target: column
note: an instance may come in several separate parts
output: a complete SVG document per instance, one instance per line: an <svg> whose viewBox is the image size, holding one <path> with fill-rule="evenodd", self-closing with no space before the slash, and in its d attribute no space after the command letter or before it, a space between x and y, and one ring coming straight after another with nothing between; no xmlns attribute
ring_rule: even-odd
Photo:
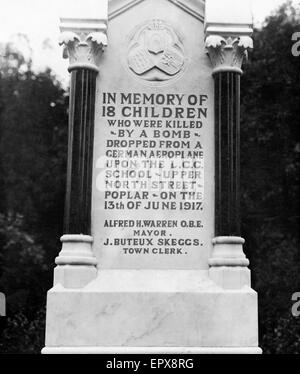
<svg viewBox="0 0 300 374"><path fill-rule="evenodd" d="M253 48L253 41L249 36L245 35L240 36L230 35L221 36L207 33L206 48L212 64L215 89L215 216L215 237L213 241L214 249L209 263L210 269L210 275L220 286L230 289L240 288L246 285L250 285L250 273L247 267L249 263L243 251L244 240L241 236L240 227L240 78L242 73L241 66L249 50Z"/></svg>
<svg viewBox="0 0 300 374"><path fill-rule="evenodd" d="M93 156L96 79L99 72L99 67L104 48L107 44L106 31L106 24L95 20L62 19L60 45L64 46L64 58L69 58L70 86L68 141L68 153L65 210L64 227L64 235L61 239L62 244L62 250L56 260L57 267L55 269L54 283L60 283L67 288L81 288L97 276L97 262L92 251L93 239L91 235L91 203Z"/></svg>

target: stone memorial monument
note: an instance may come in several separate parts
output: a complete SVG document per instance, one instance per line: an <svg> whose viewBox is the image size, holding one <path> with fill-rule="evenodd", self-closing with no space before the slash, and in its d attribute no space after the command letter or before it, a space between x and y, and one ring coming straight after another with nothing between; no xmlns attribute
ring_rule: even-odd
<svg viewBox="0 0 300 374"><path fill-rule="evenodd" d="M62 249L56 260L53 288L48 292L45 353L260 353L258 346L258 326L257 293L251 289L249 263L243 251L243 241L240 230L239 186L240 136L240 82L242 64L252 46L252 17L246 0L109 0L107 17L102 19L91 8L91 17L82 19L70 17L61 19L61 44L64 49L64 57L69 58L70 83L69 146L64 235L61 239Z"/></svg>

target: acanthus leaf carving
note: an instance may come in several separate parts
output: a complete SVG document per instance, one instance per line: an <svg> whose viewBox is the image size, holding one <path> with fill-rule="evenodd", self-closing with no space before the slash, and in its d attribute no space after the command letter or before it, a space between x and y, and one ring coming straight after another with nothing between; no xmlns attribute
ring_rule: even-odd
<svg viewBox="0 0 300 374"><path fill-rule="evenodd" d="M239 38L239 47L244 48L246 51L247 49L252 50L253 48L253 39L247 36L243 36Z"/></svg>
<svg viewBox="0 0 300 374"><path fill-rule="evenodd" d="M84 68L99 71L99 67L100 59L104 50L107 45L107 38L105 34L101 32L92 32L86 36L83 34L82 36L70 31L66 31L61 34L59 41L59 45L64 45L63 58L69 58L70 62L69 71L71 71L77 68Z"/></svg>
<svg viewBox="0 0 300 374"><path fill-rule="evenodd" d="M90 41L94 42L100 46L106 46L107 44L107 38L105 34L100 32L92 32L87 36L86 40L92 40Z"/></svg>
<svg viewBox="0 0 300 374"><path fill-rule="evenodd" d="M206 47L209 48L217 48L222 46L222 44L226 45L226 41L223 37L216 35L211 35L207 37L206 42Z"/></svg>
<svg viewBox="0 0 300 374"><path fill-rule="evenodd" d="M218 35L210 35L206 38L205 45L206 49L209 56L214 69L213 74L220 72L236 72L242 74L242 69L241 69L244 59L247 55L249 50L253 49L253 40L249 36L231 37L226 38L222 36Z"/></svg>

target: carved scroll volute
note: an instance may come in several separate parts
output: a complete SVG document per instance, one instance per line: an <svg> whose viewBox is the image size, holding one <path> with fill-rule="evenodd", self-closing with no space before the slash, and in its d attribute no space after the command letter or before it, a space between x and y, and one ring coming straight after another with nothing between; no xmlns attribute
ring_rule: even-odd
<svg viewBox="0 0 300 374"><path fill-rule="evenodd" d="M232 38L232 37L225 38L221 36L215 35L211 35L206 38L205 46L213 67L213 74L220 72L236 72L242 75L242 66L244 58L247 58L248 52L253 49L253 40L248 36L244 36Z"/></svg>
<svg viewBox="0 0 300 374"><path fill-rule="evenodd" d="M87 35L88 36L83 35L79 36L79 35L73 32L63 32L60 37L59 44L64 46L63 58L69 58L70 62L69 71L80 68L82 69L84 68L94 70L98 72L99 68L100 60L105 47L107 46L107 38L105 34L100 32L94 32Z"/></svg>

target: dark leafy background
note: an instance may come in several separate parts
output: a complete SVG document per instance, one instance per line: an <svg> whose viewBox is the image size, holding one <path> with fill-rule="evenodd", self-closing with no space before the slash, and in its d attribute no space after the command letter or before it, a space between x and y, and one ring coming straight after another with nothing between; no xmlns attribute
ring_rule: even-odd
<svg viewBox="0 0 300 374"><path fill-rule="evenodd" d="M300 16L289 2L266 20L264 27L254 32L254 50L245 66L245 74L242 79L242 180L242 234L247 240L245 251L251 262L253 288L259 292L259 317L260 345L265 353L300 353L300 320L291 315L292 294L300 290L299 211L300 143L299 135L300 109L300 58L293 57L291 50L293 43L291 37L293 33L300 30ZM7 297L8 318L0 340L0 353L40 353L44 343L46 293L52 286L54 260L60 249L59 238L62 232L66 164L68 92L63 89L50 70L37 74L31 70L31 59L25 58L14 44L1 45L2 55L0 89L0 289Z"/></svg>

